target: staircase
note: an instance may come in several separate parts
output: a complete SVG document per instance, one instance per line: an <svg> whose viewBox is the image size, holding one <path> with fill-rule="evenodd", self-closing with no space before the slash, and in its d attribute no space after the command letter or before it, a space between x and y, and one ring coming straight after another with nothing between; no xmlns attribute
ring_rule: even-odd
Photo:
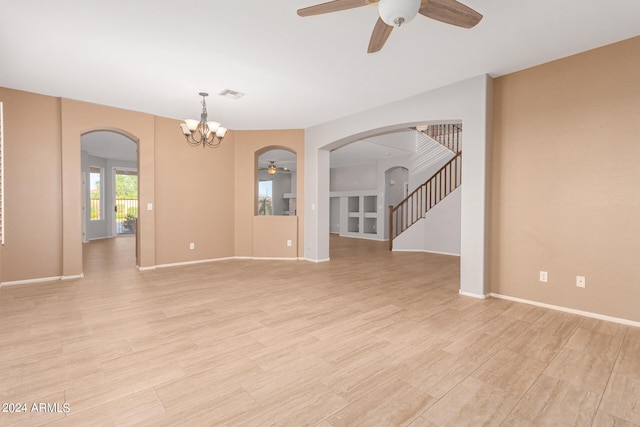
<svg viewBox="0 0 640 427"><path fill-rule="evenodd" d="M422 129L416 129L423 133L453 152L455 156L434 174L424 183L417 188L396 206L389 206L389 250L393 250L393 239L405 231L419 220L425 217L426 213L453 191L461 185L462 173L462 146L461 142L462 124L439 124L428 126Z"/></svg>

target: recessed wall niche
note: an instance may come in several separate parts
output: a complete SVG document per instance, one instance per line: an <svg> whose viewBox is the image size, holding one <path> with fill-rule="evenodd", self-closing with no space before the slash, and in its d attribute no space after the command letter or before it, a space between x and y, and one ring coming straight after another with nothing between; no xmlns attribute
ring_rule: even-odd
<svg viewBox="0 0 640 427"><path fill-rule="evenodd" d="M294 151L278 148L256 153L256 160L257 168L256 175L257 179L256 186L256 199L255 215L286 215L293 216L297 215L296 196L297 166L297 156Z"/></svg>

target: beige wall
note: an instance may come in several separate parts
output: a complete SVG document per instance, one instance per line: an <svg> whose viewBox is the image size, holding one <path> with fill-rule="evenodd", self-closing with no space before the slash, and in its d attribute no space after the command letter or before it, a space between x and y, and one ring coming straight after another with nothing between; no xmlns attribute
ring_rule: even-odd
<svg viewBox="0 0 640 427"><path fill-rule="evenodd" d="M2 250L2 281L14 281L29 278L40 278L62 276L62 245L62 201L60 168L61 154L60 99L0 88L0 100L4 102L5 176L5 244Z"/></svg>
<svg viewBox="0 0 640 427"><path fill-rule="evenodd" d="M640 36L632 39L495 79L494 130L491 221L491 291L496 293L640 322L640 142ZM586 276L586 289L576 288L576 275ZM539 270L549 271L549 283L540 283Z"/></svg>
<svg viewBox="0 0 640 427"><path fill-rule="evenodd" d="M222 144L217 148L192 147L187 144L179 128L179 121L156 117L156 238L157 246L156 259L158 265L230 257L234 256L234 202L235 198L233 181L234 173L234 132L229 131ZM189 246L193 242L196 248L190 251Z"/></svg>
<svg viewBox="0 0 640 427"><path fill-rule="evenodd" d="M258 215L253 217L253 241L252 256L258 258L266 257L269 258L278 258L297 259L297 244L298 220L297 216L260 216ZM288 240L291 240L291 246L287 246Z"/></svg>
<svg viewBox="0 0 640 427"><path fill-rule="evenodd" d="M269 236L262 233L254 233L253 226L257 185L257 163L256 152L263 151L268 147L289 149L297 154L297 205L298 229L297 238L298 257L304 257L303 233L304 223L304 195L302 191L304 187L304 130L266 130L264 131L235 131L235 180L236 202L235 246L236 256L247 257L253 257L253 247L263 247L268 243L258 241L254 243L254 238L259 239L277 238L279 231L274 227L274 236Z"/></svg>

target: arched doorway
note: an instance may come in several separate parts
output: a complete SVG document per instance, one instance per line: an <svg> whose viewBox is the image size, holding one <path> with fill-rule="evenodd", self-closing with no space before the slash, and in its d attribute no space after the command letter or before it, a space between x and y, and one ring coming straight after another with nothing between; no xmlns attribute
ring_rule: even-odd
<svg viewBox="0 0 640 427"><path fill-rule="evenodd" d="M460 294L483 298L489 293L488 215L490 202L489 182L486 178L489 168L489 150L492 137L492 107L493 81L489 75L482 75L393 103L309 128L305 129L305 164L307 172L305 183L305 237L305 258L318 262L329 261L329 233L324 233L329 227L329 154L332 150L374 134L427 124L431 118L453 118L465 123L465 161L461 169L466 181L461 196L461 217Z"/></svg>
<svg viewBox="0 0 640 427"><path fill-rule="evenodd" d="M83 243L104 239L126 236L131 241L118 243L119 247L127 249L121 253L129 253L127 262L133 265L136 257L136 233L138 213L138 146L134 139L120 132L108 130L96 130L81 135L82 204L82 239Z"/></svg>

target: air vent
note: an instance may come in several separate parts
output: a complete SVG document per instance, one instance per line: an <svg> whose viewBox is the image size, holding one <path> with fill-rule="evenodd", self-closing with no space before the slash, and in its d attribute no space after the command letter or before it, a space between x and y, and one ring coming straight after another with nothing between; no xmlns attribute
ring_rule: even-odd
<svg viewBox="0 0 640 427"><path fill-rule="evenodd" d="M219 93L220 96L224 96L224 97L237 100L244 96L245 94L243 93L228 89L226 89Z"/></svg>

